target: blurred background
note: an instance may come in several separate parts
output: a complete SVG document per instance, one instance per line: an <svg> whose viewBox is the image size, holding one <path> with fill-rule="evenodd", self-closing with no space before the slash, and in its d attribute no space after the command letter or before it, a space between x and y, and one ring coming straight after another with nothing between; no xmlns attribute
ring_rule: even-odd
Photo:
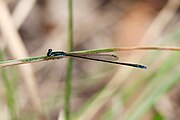
<svg viewBox="0 0 180 120"><path fill-rule="evenodd" d="M149 66L147 70L143 70L127 67L78 59L74 59L71 102L72 108L72 119L83 120L180 120L180 114L180 55L178 52L166 51L147 51L127 51L113 53L120 57L120 61L138 63ZM80 50L104 48L119 47L150 46L169 46L180 47L180 16L179 12L180 0L74 0L74 50ZM17 59L36 56L46 55L47 49L60 50L67 51L68 1L64 0L0 0L0 59L3 60ZM11 119L16 120L63 120L66 68L66 59L23 65L16 66L0 69L0 120L7 120Z"/></svg>

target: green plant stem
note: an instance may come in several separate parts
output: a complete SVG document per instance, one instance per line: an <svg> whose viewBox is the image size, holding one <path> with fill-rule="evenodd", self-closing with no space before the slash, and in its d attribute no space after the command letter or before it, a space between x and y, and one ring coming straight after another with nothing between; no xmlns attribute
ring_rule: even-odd
<svg viewBox="0 0 180 120"><path fill-rule="evenodd" d="M161 66L153 77L151 81L143 92L133 104L126 113L124 119L125 120L138 120L142 118L143 116L162 95L174 85L180 80L180 74L177 74L180 72L179 65L177 64L180 57L180 55L177 53L174 54L164 61L163 66ZM174 67L175 66L177 67Z"/></svg>
<svg viewBox="0 0 180 120"><path fill-rule="evenodd" d="M172 47L158 46L146 46L142 47L144 46L141 46L137 47L124 47L112 48L108 48L94 49L89 50L75 51L69 53L84 53L88 54L101 53L110 52L125 51L130 51L134 50L132 51L137 50L160 50L175 51L180 51L180 47Z"/></svg>
<svg viewBox="0 0 180 120"><path fill-rule="evenodd" d="M68 61L67 69L66 80L66 84L65 99L65 118L66 120L70 120L71 110L71 103L70 105L71 101L71 87L72 75L72 71L73 63L71 58L69 58Z"/></svg>
<svg viewBox="0 0 180 120"><path fill-rule="evenodd" d="M82 54L81 53L87 54L104 53L111 52L126 51L143 50L145 51L150 50L159 50L166 51L164 50L169 51L180 51L180 47L163 47L161 46L157 47L151 46L153 47L126 47L112 48L108 48L96 49L86 50L78 51L68 52L71 53L78 53ZM21 59L12 60L4 61L0 61L0 68L3 67L11 66L15 65L31 63L40 62L44 61L60 59L65 58L61 56L62 57L49 57L45 55L43 56L38 56L32 57ZM69 44L69 48L70 48L71 48L72 44L71 43L71 47ZM69 36L69 40L71 37L73 36ZM70 49L69 50L69 51L73 51Z"/></svg>
<svg viewBox="0 0 180 120"><path fill-rule="evenodd" d="M1 70L3 83L5 87L6 91L6 95L7 99L8 107L10 114L12 120L17 120L18 118L16 106L16 103L14 94L15 94L12 88L12 86L11 82L10 82L5 68L1 68L3 69ZM3 60L3 55L0 50L0 60Z"/></svg>
<svg viewBox="0 0 180 120"><path fill-rule="evenodd" d="M65 120L70 120L71 114L71 103L70 105L71 101L71 87L72 77L72 73L73 63L72 58L69 58L68 61L67 70L66 79L66 83L65 98ZM68 51L71 51L69 52L73 51L73 2L72 0L68 0L69 17L68 22Z"/></svg>

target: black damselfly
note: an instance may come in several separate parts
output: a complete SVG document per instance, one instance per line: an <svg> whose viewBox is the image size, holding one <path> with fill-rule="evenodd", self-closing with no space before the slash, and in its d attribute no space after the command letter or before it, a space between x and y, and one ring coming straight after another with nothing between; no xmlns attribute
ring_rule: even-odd
<svg viewBox="0 0 180 120"><path fill-rule="evenodd" d="M61 51L57 51L53 52L52 49L48 49L47 56L50 57L58 57L62 58L67 57L73 57L78 58L91 60L103 62L109 63L122 65L127 66L135 67L136 68L147 69L147 67L146 66L134 63L120 62L114 62L117 61L119 59L116 55L108 54L102 54L94 53L90 54L82 53L68 53Z"/></svg>

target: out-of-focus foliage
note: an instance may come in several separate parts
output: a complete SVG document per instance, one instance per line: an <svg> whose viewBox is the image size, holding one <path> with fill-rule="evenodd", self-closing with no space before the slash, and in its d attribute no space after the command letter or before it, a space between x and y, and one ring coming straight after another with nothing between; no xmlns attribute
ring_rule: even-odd
<svg viewBox="0 0 180 120"><path fill-rule="evenodd" d="M74 59L71 102L72 108L72 118L79 120L172 120L178 120L180 108L179 98L180 86L179 88L180 72L180 53L171 51L147 51L143 51L119 52L113 53L120 57L120 61L144 64L148 66L148 70L142 70L96 62L86 60ZM179 13L180 0L141 0L137 1L129 0L73 0L74 24L74 49L79 50L118 47L143 46L180 46ZM31 64L33 68L32 72L35 77L29 76L19 69L9 68L1 74L0 81L0 114L0 119L8 119L16 117L25 120L48 119L55 120L63 118L64 104L66 65L66 59L61 60ZM61 0L38 0L35 2L32 0L27 1L23 0L10 1L5 1L11 16L10 20L13 24L17 34L19 34L24 47L29 56L33 56L46 55L47 49L51 48L54 50L67 50L67 32L68 14L67 1ZM12 44L5 35L4 29L1 24L4 17L0 14L0 29L2 32L0 35L0 47L5 59L13 59L23 51L16 41ZM35 107L36 103L31 100L38 100L29 93L29 88L27 82L23 82L24 78L29 78L29 80L33 80L38 89L34 91L40 99L40 108L42 108L42 113L38 110L39 106ZM13 51L9 46L16 48L18 51ZM0 3L0 9L3 9L1 1Z"/></svg>

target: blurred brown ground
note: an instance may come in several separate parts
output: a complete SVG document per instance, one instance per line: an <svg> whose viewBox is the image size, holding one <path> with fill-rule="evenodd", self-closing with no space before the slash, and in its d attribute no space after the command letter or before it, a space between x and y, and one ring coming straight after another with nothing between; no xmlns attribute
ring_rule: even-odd
<svg viewBox="0 0 180 120"><path fill-rule="evenodd" d="M125 46L136 46L143 38L148 28L159 13L164 8L168 1L166 0L74 0L74 50L78 50L102 48ZM19 32L22 38L24 44L30 56L42 55L46 54L48 48L52 48L54 50L67 50L67 18L68 20L67 11L67 1L63 0L38 0L30 13L20 28ZM113 75L116 70L116 66L106 65L101 63L82 60L78 59L74 59L73 80L73 88L72 105L73 111L77 111L88 99L102 89ZM32 64L38 81L40 93L40 97L44 104L49 103L51 107L46 110L51 120L57 119L60 109L62 109L63 105L64 86L66 70L66 59L62 60ZM170 92L168 96L171 102L176 105L174 111L179 111L179 86L173 90L176 92ZM18 1L8 1L9 9L13 11ZM175 21L177 24L173 24L164 30L161 35L168 33L171 30L179 23ZM171 112L172 120L179 120L179 112ZM144 120L150 120L153 113L153 111L144 117ZM26 110L31 109L31 105L27 102L24 109ZM130 53L122 53L122 56L126 56ZM177 17L179 17L177 12Z"/></svg>

